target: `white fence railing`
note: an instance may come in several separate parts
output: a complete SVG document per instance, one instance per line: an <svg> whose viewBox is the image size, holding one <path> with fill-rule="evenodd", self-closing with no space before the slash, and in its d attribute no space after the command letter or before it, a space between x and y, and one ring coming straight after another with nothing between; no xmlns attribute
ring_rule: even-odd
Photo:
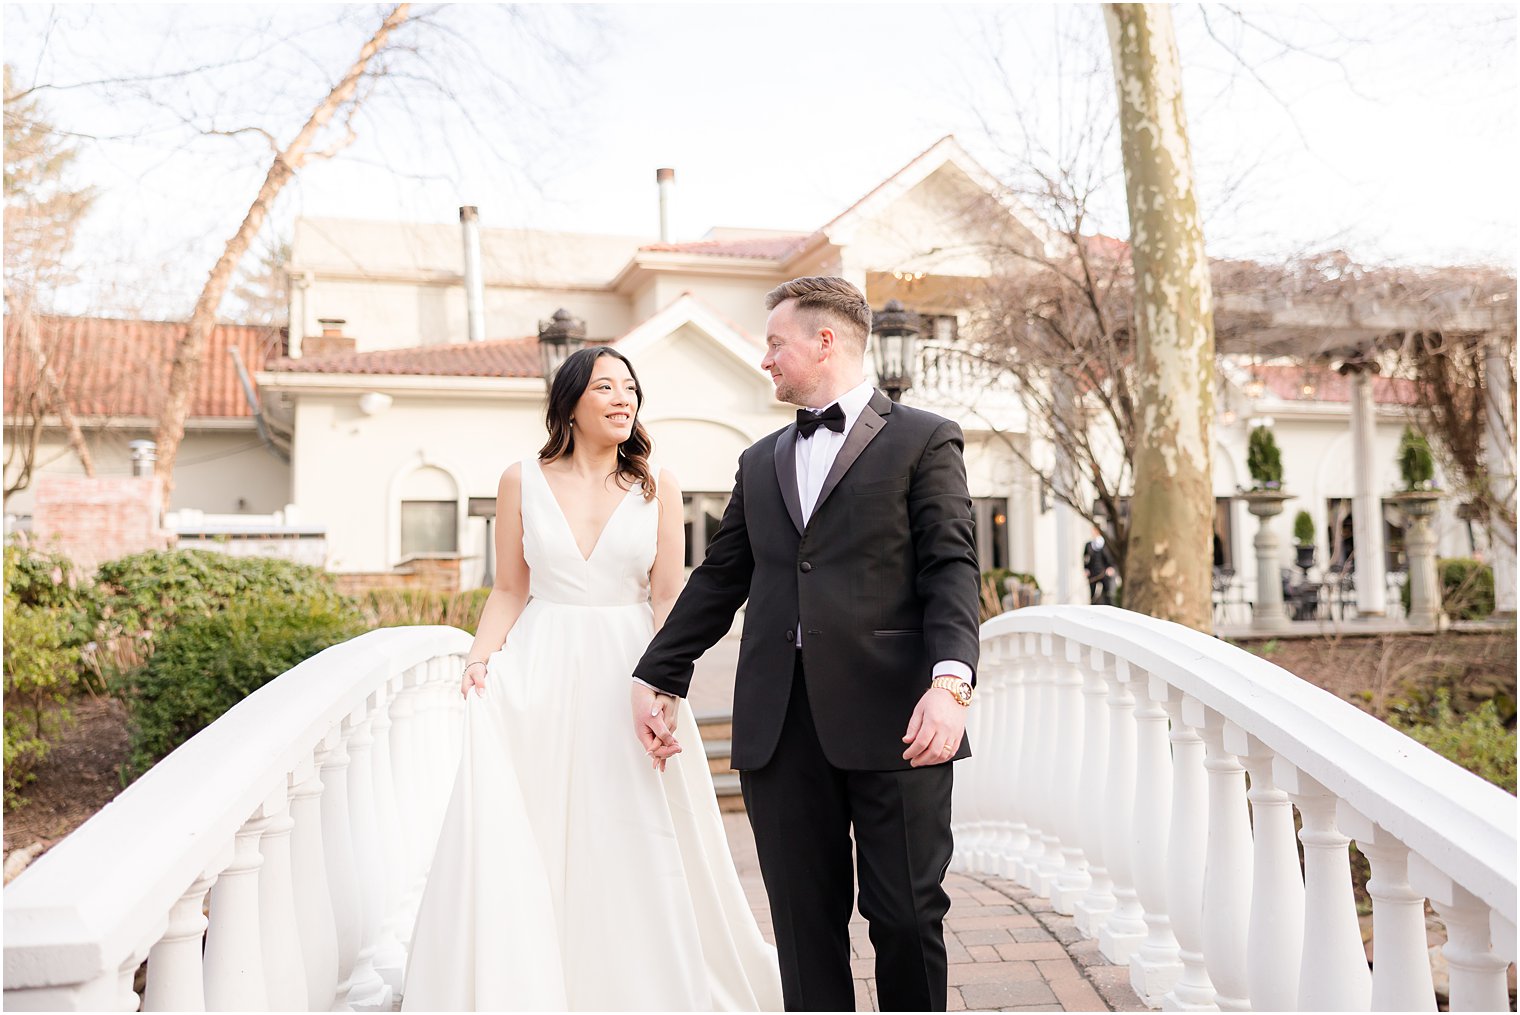
<svg viewBox="0 0 1520 1015"><path fill-rule="evenodd" d="M1248 652L1185 628L1109 607L1049 606L1006 613L983 624L977 704L969 718L974 757L958 774L954 806L958 867L1006 876L1050 899L1113 962L1128 963L1136 992L1149 1004L1175 1010L1436 1010L1424 909L1427 897L1445 929L1451 1010L1510 1010L1506 973L1516 951L1516 799L1353 706ZM1349 846L1352 840L1369 861L1375 964L1369 971L1353 896Z"/></svg>
<svg viewBox="0 0 1520 1015"><path fill-rule="evenodd" d="M4 1001L7 1010L138 1010L133 977L148 958L143 1010L389 1010L404 974L407 940L459 753L458 673L471 636L449 626L380 629L324 651L259 689L165 759L4 889Z"/></svg>

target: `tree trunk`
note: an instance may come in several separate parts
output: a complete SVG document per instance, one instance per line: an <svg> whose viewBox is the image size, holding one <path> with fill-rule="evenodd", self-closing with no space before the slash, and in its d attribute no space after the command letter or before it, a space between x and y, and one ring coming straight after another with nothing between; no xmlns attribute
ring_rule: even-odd
<svg viewBox="0 0 1520 1015"><path fill-rule="evenodd" d="M37 364L38 377L46 393L41 401L42 407L52 407L57 414L69 444L79 460L85 475L93 478L95 474L93 459L77 419L74 415L41 340L37 319L29 298L24 298L19 313L19 328L25 348ZM27 477L29 482L31 472L30 462L35 454L35 443L28 458ZM31 432L34 443L42 429L36 428Z"/></svg>
<svg viewBox="0 0 1520 1015"><path fill-rule="evenodd" d="M1502 344L1504 337L1488 336L1485 342L1483 372L1484 384L1481 394L1484 401L1486 478L1490 500L1487 511L1491 565L1493 569L1495 596L1495 616L1512 619L1516 614L1516 501L1514 387Z"/></svg>
<svg viewBox="0 0 1520 1015"><path fill-rule="evenodd" d="M1182 98L1182 80L1170 9L1161 4L1108 4L1104 7L1117 87L1135 277L1134 320L1137 341L1135 467L1124 606L1203 631L1211 631L1213 501L1211 467L1212 390L1214 355L1211 287L1196 199Z"/></svg>
<svg viewBox="0 0 1520 1015"><path fill-rule="evenodd" d="M404 2L395 6L373 35L365 42L355 63L318 106L292 142L276 154L261 187L237 232L228 242L210 274L197 301L183 337L176 346L165 402L160 414L156 436L158 460L154 470L163 490L163 505L167 511L173 491L173 466L183 437L192 395L210 333L216 324L216 314L232 278L234 269L257 235L277 195L308 159L329 157L353 140L353 134L328 151L312 152L312 142L345 103L358 101L355 97L360 82L374 56L383 49L390 34L409 17L410 5Z"/></svg>

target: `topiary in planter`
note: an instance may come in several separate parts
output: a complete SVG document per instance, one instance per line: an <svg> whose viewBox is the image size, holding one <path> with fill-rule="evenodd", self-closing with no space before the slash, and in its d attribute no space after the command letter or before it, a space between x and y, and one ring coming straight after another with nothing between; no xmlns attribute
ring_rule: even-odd
<svg viewBox="0 0 1520 1015"><path fill-rule="evenodd" d="M1434 487L1435 467L1434 455L1424 435L1411 427L1405 427L1398 452L1398 463L1406 491L1430 490Z"/></svg>
<svg viewBox="0 0 1520 1015"><path fill-rule="evenodd" d="M1315 539L1315 529L1311 515L1306 511L1300 510L1295 517L1293 532L1294 542L1300 546L1313 546Z"/></svg>
<svg viewBox="0 0 1520 1015"><path fill-rule="evenodd" d="M1249 472L1257 488L1270 490L1281 488L1283 472L1279 447L1271 430L1264 426L1257 426L1251 431L1248 442L1247 464Z"/></svg>

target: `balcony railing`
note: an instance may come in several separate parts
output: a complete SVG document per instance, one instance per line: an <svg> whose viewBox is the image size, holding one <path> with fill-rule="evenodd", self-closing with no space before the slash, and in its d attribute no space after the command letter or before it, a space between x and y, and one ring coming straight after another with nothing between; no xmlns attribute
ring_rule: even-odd
<svg viewBox="0 0 1520 1015"><path fill-rule="evenodd" d="M1507 972L1516 950L1516 800L1355 707L1234 646L1169 623L1107 607L1050 606L1005 613L983 625L977 704L969 718L974 755L955 780L956 862L960 868L1010 876L1053 902L1112 961L1129 964L1134 989L1149 1004L1175 1010L1436 1010L1423 904L1427 898L1446 930L1450 1010L1509 1010ZM1375 964L1370 970L1358 922L1348 846L1353 842L1369 860Z"/></svg>
<svg viewBox="0 0 1520 1015"><path fill-rule="evenodd" d="M958 768L954 806L958 866L1013 877L1054 901L1112 960L1129 964L1136 990L1152 1005L1230 1009L1434 1009L1423 905L1428 897L1446 928L1452 1010L1502 1010L1508 1006L1506 971L1516 952L1516 800L1381 723L1258 657L1180 627L1107 607L1019 609L985 624L977 706L969 712L975 757ZM390 1009L401 987L412 924L458 755L461 719L456 676L470 636L449 627L379 629L317 655L251 695L149 772L5 889L4 998L7 1009L126 1010ZM1348 844L1370 858L1376 968L1368 969L1354 905ZM146 957L146 989L139 1000L132 980ZM1295 838L1294 808L1302 818L1303 862Z"/></svg>

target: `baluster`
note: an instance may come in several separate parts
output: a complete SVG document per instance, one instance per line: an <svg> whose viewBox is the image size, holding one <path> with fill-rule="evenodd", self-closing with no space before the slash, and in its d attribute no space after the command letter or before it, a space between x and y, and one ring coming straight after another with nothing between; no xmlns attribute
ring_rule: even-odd
<svg viewBox="0 0 1520 1015"><path fill-rule="evenodd" d="M1224 748L1241 759L1251 779L1248 794L1252 816L1253 862L1251 909L1247 934L1247 982L1251 1007L1258 1011L1293 1010L1298 1001L1299 971L1303 945L1304 889L1291 804L1286 793L1275 786L1272 769L1274 752L1234 723L1224 724Z"/></svg>
<svg viewBox="0 0 1520 1015"><path fill-rule="evenodd" d="M1114 887L1115 907L1099 932L1100 952L1113 963L1126 964L1145 936L1144 914L1134 888L1133 837L1135 747L1134 700L1129 688L1128 660L1116 657L1113 670L1104 673L1109 693L1109 764L1104 805L1105 821L1102 851Z"/></svg>
<svg viewBox="0 0 1520 1015"><path fill-rule="evenodd" d="M1019 652L1019 644L1012 635L1004 639L1003 663L999 672L1001 689L991 733L998 739L1000 750L998 792L1002 794L999 813L1005 815L996 865L997 873L1006 878L1015 878L1018 858L1028 849L1029 841L1024 801L1020 794L1022 786L1022 761L1021 726L1026 706L1027 657Z"/></svg>
<svg viewBox="0 0 1520 1015"><path fill-rule="evenodd" d="M141 1000L135 990L135 980L137 971L141 968L145 959L150 953L149 947L144 947L125 958L118 970L118 1002L115 1010L135 1012L140 1010Z"/></svg>
<svg viewBox="0 0 1520 1015"><path fill-rule="evenodd" d="M1130 961L1131 986L1146 1004L1155 1007L1174 986L1181 972L1179 950L1166 906L1168 837L1172 805L1172 768L1167 713L1157 699L1166 699L1168 686L1163 679L1152 675L1142 683L1138 679L1134 682L1137 763L1135 776L1134 833L1134 883L1138 898L1145 912L1146 938Z"/></svg>
<svg viewBox="0 0 1520 1015"><path fill-rule="evenodd" d="M262 960L267 1006L271 1011L304 1011L308 1001L305 977L305 962L294 900L290 835L295 823L290 816L286 790L284 785L265 801L259 813L266 821L260 844L263 862L258 875Z"/></svg>
<svg viewBox="0 0 1520 1015"><path fill-rule="evenodd" d="M1222 1011L1249 1011L1246 952L1252 889L1252 842L1243 766L1223 745L1224 718L1195 699L1185 696L1182 704L1184 720L1200 731L1206 747L1205 766L1208 776L1208 838L1204 875L1203 906L1204 960L1216 993L1215 1002Z"/></svg>
<svg viewBox="0 0 1520 1015"><path fill-rule="evenodd" d="M1412 889L1408 879L1409 850L1389 833L1341 800L1337 808L1337 825L1355 840L1358 849L1368 857L1371 872L1366 888L1373 904L1373 961L1370 1009L1377 1011L1436 1011L1436 1002L1430 966L1424 911L1425 897Z"/></svg>
<svg viewBox="0 0 1520 1015"><path fill-rule="evenodd" d="M425 828L424 771L426 763L424 751L425 724L423 690L430 663L424 663L413 668L403 675L403 689L398 702L399 710L393 706L393 738L399 731L405 740L401 756L393 759L393 767L399 776L400 809L404 819L404 832L413 864L407 878L404 904L406 936L408 941L436 843L428 838Z"/></svg>
<svg viewBox="0 0 1520 1015"><path fill-rule="evenodd" d="M1084 672L1083 693L1085 713L1085 736L1079 796L1081 803L1079 839L1089 863L1090 885L1086 894L1074 906L1075 925L1085 938L1096 938L1115 904L1112 882L1102 850L1105 820L1103 805L1108 760L1109 736L1105 653L1094 647Z"/></svg>
<svg viewBox="0 0 1520 1015"><path fill-rule="evenodd" d="M331 749L319 744L311 758L305 759L290 775L290 812L294 825L290 839L291 883L305 975L306 1011L328 1010L335 998L339 976L338 935L328 878L323 837L321 802L324 785L320 777L320 771Z"/></svg>
<svg viewBox="0 0 1520 1015"><path fill-rule="evenodd" d="M1173 802L1167 865L1167 907L1177 941L1182 970L1173 990L1163 1000L1168 1010L1197 1011L1217 1010L1215 991L1204 962L1203 900L1205 859L1207 848L1208 793L1203 740L1182 718L1181 693L1170 687L1156 689L1166 695L1162 701L1171 723Z"/></svg>
<svg viewBox="0 0 1520 1015"><path fill-rule="evenodd" d="M1054 910L1064 915L1074 915L1076 902L1084 896L1092 882L1087 859L1078 841L1083 803L1079 795L1082 758L1086 744L1082 720L1082 675L1080 669L1082 646L1074 640L1064 638L1064 660L1057 664L1056 690L1058 699L1057 706L1056 778L1052 782L1053 823L1061 841L1062 866L1051 897Z"/></svg>
<svg viewBox="0 0 1520 1015"><path fill-rule="evenodd" d="M968 786L972 799L972 815L977 832L970 860L971 869L988 874L997 873L999 857L997 850L1000 828L999 816L1007 804L1000 791L1000 784L1007 776L1002 764L1003 750L990 731L1001 705L1003 690L1000 676L1003 664L1001 660L1002 646L995 640L984 643L979 669L976 698L967 720L974 725L973 750L978 759Z"/></svg>
<svg viewBox="0 0 1520 1015"><path fill-rule="evenodd" d="M1044 854L1043 815L1040 808L1041 784L1048 770L1048 755L1043 755L1045 728L1048 724L1045 708L1046 662L1038 647L1040 639L1039 635L1025 635L1026 681L1025 709L1023 714L1019 768L1020 790L1019 796L1025 811L1028 846L1016 864L1015 876L1018 883L1027 888L1034 888L1038 882L1038 868Z"/></svg>
<svg viewBox="0 0 1520 1015"><path fill-rule="evenodd" d="M1041 852L1031 888L1039 895L1048 899L1053 896L1057 879L1065 868L1056 818L1061 802L1057 799L1056 786L1061 770L1061 753L1058 739L1060 664L1057 660L1054 636L1042 634L1040 659L1043 672L1040 723L1041 728L1040 777L1037 784L1037 793L1041 838Z"/></svg>
<svg viewBox="0 0 1520 1015"><path fill-rule="evenodd" d="M340 1003L354 985L354 974L362 937L362 899L354 853L348 794L348 771L351 761L345 744L354 718L347 715L339 726L328 733L319 752L323 790L321 801L321 827L327 878L336 933L338 964L338 984L334 998Z"/></svg>
<svg viewBox="0 0 1520 1015"><path fill-rule="evenodd" d="M980 723L988 706L987 673L990 647L984 643L975 703L967 716L966 737L973 745L973 757L956 764L952 788L952 811L954 843L952 858L955 869L966 872L979 870L980 846L986 835L982 818L982 795L978 789L979 777L985 769L990 768L990 759L985 755L979 731Z"/></svg>
<svg viewBox="0 0 1520 1015"><path fill-rule="evenodd" d="M205 898L216 876L203 871L172 906L166 931L149 953L146 985L142 1009L149 1011L206 1011L203 963L203 937L207 924L204 912ZM216 859L214 866L219 870L231 861L230 845L225 856Z"/></svg>
<svg viewBox="0 0 1520 1015"><path fill-rule="evenodd" d="M401 991L407 956L400 940L399 924L403 918L401 891L403 885L401 852L397 844L401 838L396 805L391 752L393 725L389 714L393 685L401 682L398 673L383 689L372 723L374 742L372 753L375 811L382 875L379 893L382 897L379 943L375 960L377 970L394 992Z"/></svg>
<svg viewBox="0 0 1520 1015"><path fill-rule="evenodd" d="M1288 793L1302 816L1300 839L1304 848L1305 908L1302 961L1300 969L1298 1009L1305 1011L1366 1011L1370 1006L1371 980L1355 910L1348 851L1350 840L1336 825L1337 798L1316 781L1279 756L1273 762L1274 779Z"/></svg>
<svg viewBox="0 0 1520 1015"><path fill-rule="evenodd" d="M1449 973L1449 1011L1509 1011L1507 978L1508 956L1496 953L1490 906L1417 855L1410 852L1408 868L1413 889L1428 896L1434 910L1445 926L1448 938L1443 950Z"/></svg>
<svg viewBox="0 0 1520 1015"><path fill-rule="evenodd" d="M375 695L354 713L358 717L347 744L351 760L348 771L350 819L361 901L360 946L355 965L354 982L346 996L350 1006L359 1010L379 1010L389 1006L392 990L375 969L375 956L380 944L379 933L384 915L384 872L375 813L372 753L373 747L372 725Z"/></svg>
<svg viewBox="0 0 1520 1015"><path fill-rule="evenodd" d="M232 861L220 873L210 891L210 910L204 957L206 1007L210 1011L258 1011L267 1009L261 941L258 872L264 861L258 847L269 818L261 814L247 820L235 834Z"/></svg>

